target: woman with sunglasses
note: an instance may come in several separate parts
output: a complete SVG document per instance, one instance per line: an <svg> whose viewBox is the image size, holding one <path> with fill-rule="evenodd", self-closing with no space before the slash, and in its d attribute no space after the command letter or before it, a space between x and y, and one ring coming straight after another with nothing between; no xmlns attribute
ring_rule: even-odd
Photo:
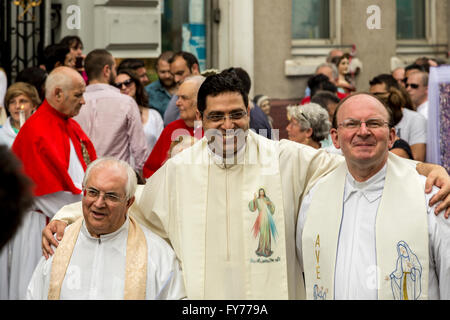
<svg viewBox="0 0 450 320"><path fill-rule="evenodd" d="M136 102L139 107L142 122L148 145L151 152L164 127L162 118L157 110L152 108L148 104L148 96L136 73L130 69L122 69L118 71L114 86L120 89L121 93L128 95L135 99Z"/></svg>

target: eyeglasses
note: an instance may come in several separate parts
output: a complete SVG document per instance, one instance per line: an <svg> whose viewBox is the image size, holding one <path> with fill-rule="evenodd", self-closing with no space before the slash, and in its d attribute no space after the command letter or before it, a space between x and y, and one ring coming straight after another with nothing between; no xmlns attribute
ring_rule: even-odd
<svg viewBox="0 0 450 320"><path fill-rule="evenodd" d="M212 122L223 122L228 118L232 121L236 121L241 119L247 115L247 112L243 110L239 110L241 111L235 111L228 114L228 116L221 112L211 112L210 114L206 115L206 119Z"/></svg>
<svg viewBox="0 0 450 320"><path fill-rule="evenodd" d="M411 87L413 89L417 89L419 86L419 84L410 83L406 83L405 86L405 88Z"/></svg>
<svg viewBox="0 0 450 320"><path fill-rule="evenodd" d="M103 193L103 198L106 203L111 204L115 204L120 202L123 201L125 197L121 197L114 193L110 192L106 192L100 191L94 188L90 187L91 188L87 188L83 189L84 195L86 197L91 200L92 200L96 201Z"/></svg>
<svg viewBox="0 0 450 320"><path fill-rule="evenodd" d="M362 123L365 123L366 127L370 129L377 129L385 126L388 125L388 122L381 119L369 119L365 121L358 120L354 119L347 119L338 125L346 129L358 129L361 127Z"/></svg>
<svg viewBox="0 0 450 320"><path fill-rule="evenodd" d="M124 85L128 88L129 87L130 87L133 82L133 81L131 78L122 82L116 83L114 85L116 88L121 89L123 84Z"/></svg>

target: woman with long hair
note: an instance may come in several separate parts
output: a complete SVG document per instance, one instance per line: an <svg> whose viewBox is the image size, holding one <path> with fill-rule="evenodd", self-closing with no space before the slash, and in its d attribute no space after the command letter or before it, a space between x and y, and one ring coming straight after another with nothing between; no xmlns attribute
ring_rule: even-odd
<svg viewBox="0 0 450 320"><path fill-rule="evenodd" d="M148 96L136 73L131 69L121 69L117 75L114 86L120 89L121 93L131 96L136 102L139 107L143 126L150 152L153 148L161 133L164 127L163 121L161 116L157 110L150 107L148 101Z"/></svg>

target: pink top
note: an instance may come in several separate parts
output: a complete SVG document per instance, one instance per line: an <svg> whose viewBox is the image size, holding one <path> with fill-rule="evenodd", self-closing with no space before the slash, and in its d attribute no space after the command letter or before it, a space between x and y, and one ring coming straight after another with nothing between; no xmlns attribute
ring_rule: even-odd
<svg viewBox="0 0 450 320"><path fill-rule="evenodd" d="M81 109L79 114L72 119L77 121L94 145L98 157L109 156L128 162L137 170L141 170L150 153L147 144L138 107L135 101L130 97L120 93L120 90L107 84L92 84L87 86L84 96L86 103Z"/></svg>

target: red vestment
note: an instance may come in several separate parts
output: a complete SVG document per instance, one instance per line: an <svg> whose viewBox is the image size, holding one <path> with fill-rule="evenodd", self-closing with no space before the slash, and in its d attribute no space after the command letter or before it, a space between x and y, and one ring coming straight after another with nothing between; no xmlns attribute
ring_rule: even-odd
<svg viewBox="0 0 450 320"><path fill-rule="evenodd" d="M68 173L70 156L70 147L69 138L72 142L77 156L85 171L87 166L83 156L83 148L85 157L89 156L89 161L94 161L96 158L96 153L92 143L83 131L77 122L53 108L45 99L42 104L32 116L28 119L20 130L12 146L12 150L22 162L25 173L34 183L34 188L33 192L36 197L61 191L66 191L76 194L80 194L81 190L74 185L71 178Z"/></svg>
<svg viewBox="0 0 450 320"><path fill-rule="evenodd" d="M311 101L311 97L309 96L307 96L303 98L300 103L302 105L308 103L312 102ZM349 95L350 94L346 93L337 92L337 97L341 100Z"/></svg>
<svg viewBox="0 0 450 320"><path fill-rule="evenodd" d="M145 178L148 178L156 172L164 163L168 158L168 153L170 148L171 142L175 140L178 136L183 135L187 135L194 136L194 128L188 127L182 119L180 119L170 123L170 124L165 127L157 141L152 151L144 165L143 170L143 174ZM202 138L203 136L203 130L202 132Z"/></svg>

